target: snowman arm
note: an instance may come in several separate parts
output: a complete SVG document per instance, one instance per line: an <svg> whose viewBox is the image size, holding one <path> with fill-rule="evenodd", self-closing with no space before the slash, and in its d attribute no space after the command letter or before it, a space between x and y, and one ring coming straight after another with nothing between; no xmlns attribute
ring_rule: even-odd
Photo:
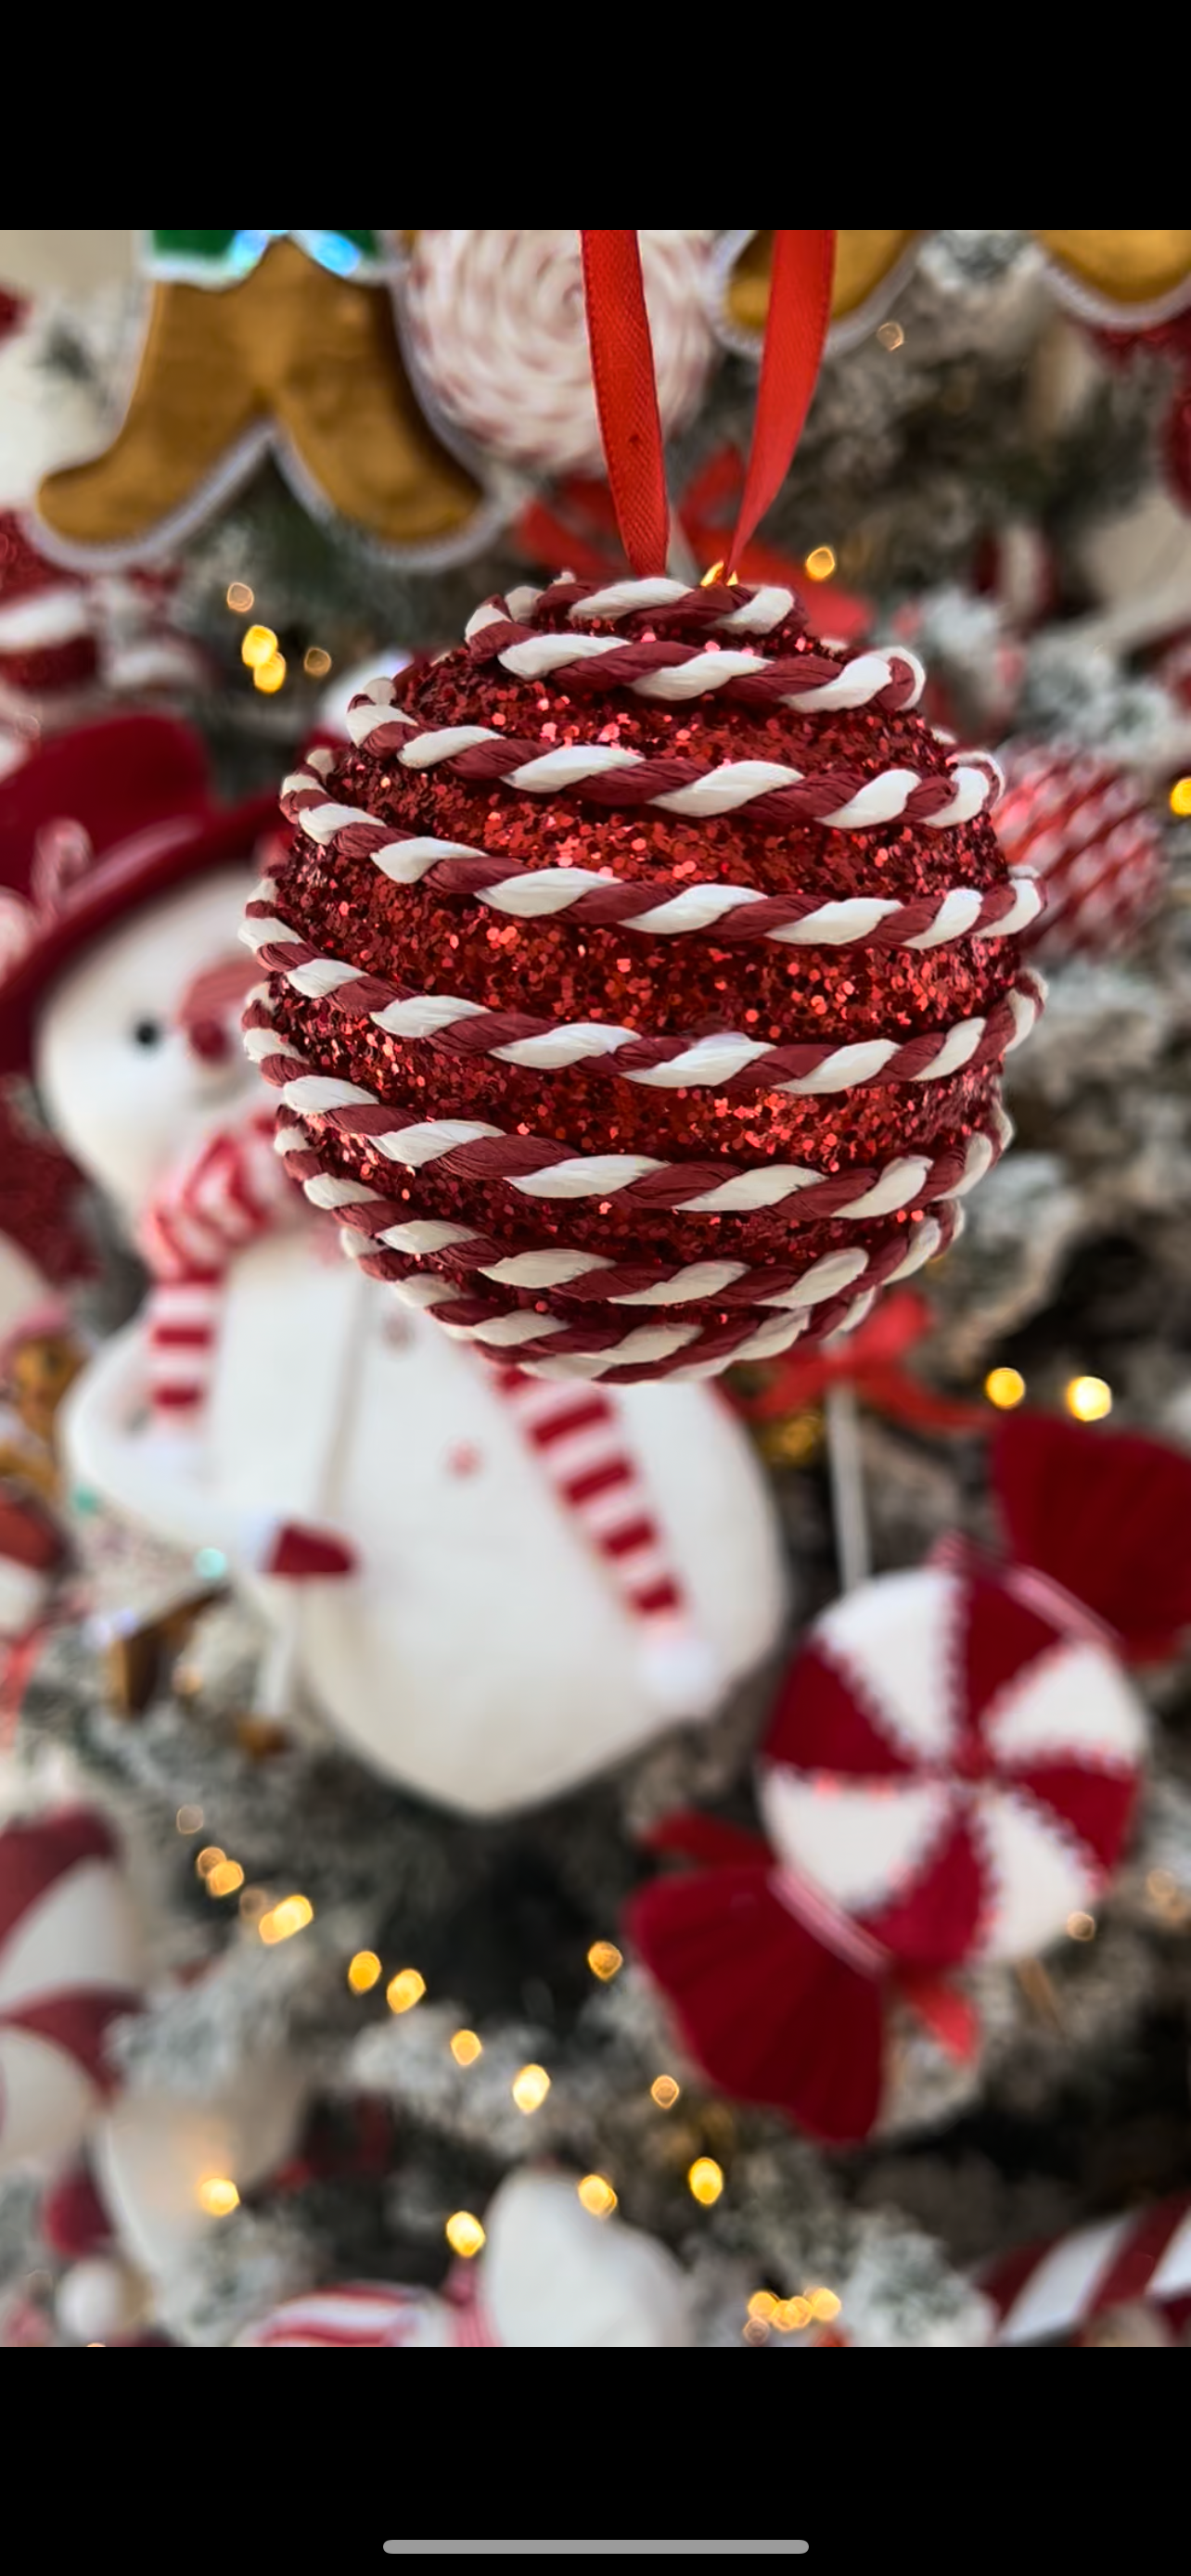
<svg viewBox="0 0 1191 2576"><path fill-rule="evenodd" d="M218 1549L241 1569L293 1580L342 1577L354 1568L354 1554L337 1535L263 1510L248 1511L230 1501L209 1478L209 1452L201 1433L162 1430L152 1414L147 1345L142 1325L137 1321L106 1344L76 1381L60 1415L65 1457L72 1486L95 1492L129 1522L146 1528L184 1549Z"/></svg>
<svg viewBox="0 0 1191 2576"><path fill-rule="evenodd" d="M229 1544L238 1515L229 1507L220 1512L219 1499L204 1479L203 1442L191 1435L163 1432L152 1420L146 1337L136 1322L106 1343L76 1381L64 1405L61 1420L65 1454L72 1485L97 1493L122 1516L185 1546Z"/></svg>

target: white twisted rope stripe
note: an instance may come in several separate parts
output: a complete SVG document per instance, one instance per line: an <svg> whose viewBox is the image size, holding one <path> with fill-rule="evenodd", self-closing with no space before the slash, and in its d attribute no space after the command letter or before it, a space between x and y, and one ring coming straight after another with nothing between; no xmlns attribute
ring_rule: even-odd
<svg viewBox="0 0 1191 2576"><path fill-rule="evenodd" d="M432 229L418 232L405 272L401 295L410 357L436 403L489 453L550 476L603 467L585 318L579 236L576 231ZM643 231L639 236L643 282L655 363L659 412L666 436L694 413L716 351L705 300L704 279L713 233L704 231Z"/></svg>
<svg viewBox="0 0 1191 2576"><path fill-rule="evenodd" d="M873 894L828 900L796 895L767 895L754 887L709 881L677 886L674 877L623 882L580 868L531 868L469 845L430 836L402 835L361 807L329 800L321 771L333 765L334 753L316 753L282 784L281 803L284 815L321 848L334 847L343 857L368 859L393 883L413 886L429 878L433 891L479 903L511 919L530 920L571 912L579 925L612 927L646 937L713 933L718 945L767 940L786 945L837 947L853 945L926 951L962 938L1000 938L1017 934L1037 918L1045 899L1034 877L1021 874L988 891L962 886L908 902Z"/></svg>
<svg viewBox="0 0 1191 2576"><path fill-rule="evenodd" d="M907 767L891 768L865 780L853 767L805 772L789 764L749 759L706 769L688 756L647 756L626 745L595 742L569 743L544 752L531 740L519 741L481 724L416 729L412 718L391 707L385 717L383 750L402 767L419 774L448 763L464 783L501 784L519 793L549 798L575 792L603 807L638 807L701 820L750 808L750 819L768 828L808 823L835 829L868 830L905 818L934 831L969 822L994 802L1001 791L1001 773L990 755L948 757L949 778Z"/></svg>
<svg viewBox="0 0 1191 2576"><path fill-rule="evenodd" d="M860 1219L887 1215L916 1203L965 1194L990 1167L1005 1143L1001 1124L941 1151L900 1156L880 1171L826 1176L808 1167L773 1163L744 1168L721 1162L677 1163L639 1154L565 1155L553 1141L508 1132L488 1122L430 1118L399 1127L389 1123L399 1112L360 1085L314 1072L271 1022L267 1000L251 1002L245 1017L245 1048L280 1095L280 1105L300 1117L324 1119L337 1134L366 1140L369 1150L415 1171L442 1160L454 1176L478 1182L501 1181L526 1196L554 1200L599 1200L627 1194L633 1203L655 1212L743 1214L792 1202L791 1215Z"/></svg>
<svg viewBox="0 0 1191 2576"><path fill-rule="evenodd" d="M535 1070L554 1070L584 1061L646 1087L766 1090L801 1096L829 1094L877 1082L938 1080L1006 1054L1029 1035L1045 998L1039 978L1025 969L988 1014L909 1039L875 1038L842 1045L806 1042L770 1043L728 1031L697 1039L648 1035L619 1024L599 1022L560 1024L509 1011L489 1010L460 996L418 994L318 952L271 910L278 891L274 882L263 880L247 907L240 935L269 973L280 974L303 998L334 1001L348 1016L366 1018L383 1033L411 1042L434 1041L470 1058L481 1056Z"/></svg>
<svg viewBox="0 0 1191 2576"><path fill-rule="evenodd" d="M907 1279L949 1245L962 1229L962 1210L953 1198L915 1224L910 1241L899 1231L880 1244L829 1253L800 1270L793 1264L756 1265L732 1259L672 1264L626 1259L551 1244L511 1255L473 1227L422 1217L369 1185L325 1171L305 1127L278 1124L275 1148L315 1209L332 1215L345 1231L349 1253L359 1260L391 1252L414 1264L450 1255L450 1266L471 1271L501 1287L524 1293L571 1290L587 1304L595 1298L613 1305L667 1306L708 1302L799 1310L829 1302L863 1279L873 1286ZM377 1224L385 1213L394 1221Z"/></svg>
<svg viewBox="0 0 1191 2576"><path fill-rule="evenodd" d="M560 584L551 592L492 597L474 612L464 632L477 668L495 660L513 676L532 683L561 674L571 694L578 685L604 692L616 686L648 701L680 706L724 692L740 704L805 713L851 711L879 701L899 710L916 706L925 683L923 667L908 649L863 650L843 659L812 650L772 660L759 651L668 639L539 630L526 620L572 598L572 585ZM391 685L380 681L359 694L349 711L349 732L358 746L368 744L391 720ZM529 602L517 615L513 602Z"/></svg>

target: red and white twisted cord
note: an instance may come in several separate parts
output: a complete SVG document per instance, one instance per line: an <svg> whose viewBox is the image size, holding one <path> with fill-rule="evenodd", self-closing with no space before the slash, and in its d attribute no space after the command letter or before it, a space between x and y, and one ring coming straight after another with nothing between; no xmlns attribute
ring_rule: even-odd
<svg viewBox="0 0 1191 2576"><path fill-rule="evenodd" d="M834 899L808 894L767 895L755 887L715 881L684 882L675 874L622 882L583 868L534 868L466 844L425 835L403 835L362 808L328 799L323 772L334 762L331 752L313 752L303 768L285 780L280 801L286 818L319 846L347 859L370 860L392 883L425 886L438 896L481 904L513 920L533 920L567 913L583 928L606 927L650 938L710 934L721 947L770 940L782 945L927 950L962 938L983 939L1016 935L1039 917L1045 898L1035 878L1019 874L992 888L955 887L904 902L877 892Z"/></svg>
<svg viewBox="0 0 1191 2576"><path fill-rule="evenodd" d="M869 779L854 764L805 773L786 763L752 760L727 762L710 769L683 753L648 758L627 746L597 742L564 744L543 753L534 739L516 740L485 726L457 725L421 730L395 709L368 745L416 775L444 766L465 785L505 785L515 792L550 799L573 794L602 809L655 810L688 819L706 819L747 809L747 819L768 830L806 825L864 831L898 821L938 831L968 822L991 806L1001 791L1001 774L990 756L949 757L946 777L906 767L890 768ZM309 830L306 815L326 800L322 781L300 773L285 782L280 803L288 818ZM331 809L345 819L360 820L352 807Z"/></svg>
<svg viewBox="0 0 1191 2576"><path fill-rule="evenodd" d="M611 1022L559 1024L526 1013L486 1009L461 997L420 994L321 954L275 913L277 885L265 879L247 906L241 935L268 973L281 975L303 998L330 1002L348 1018L368 1018L383 1033L410 1042L428 1042L467 1059L483 1056L536 1071L587 1063L591 1070L657 1088L707 1088L733 1095L772 1090L799 1095L828 1094L878 1083L937 1080L1000 1059L1029 1034L1045 997L1038 977L1025 969L988 1015L958 1023L947 1031L923 1033L909 1040L877 1038L841 1045L818 1042L766 1043L729 1030L705 1037L650 1036Z"/></svg>
<svg viewBox="0 0 1191 2576"><path fill-rule="evenodd" d="M962 1209L952 1202L865 1252L832 1252L800 1276L792 1270L752 1270L743 1262L687 1262L650 1290L641 1275L651 1265L625 1265L547 1247L503 1260L473 1260L498 1248L462 1227L411 1218L378 1231L361 1231L361 1223L385 1212L367 1189L352 1203L333 1203L333 1215L346 1228L342 1243L363 1271L389 1285L412 1306L434 1310L444 1329L493 1351L512 1346L520 1359L580 1352L585 1376L702 1378L717 1376L725 1358L772 1358L814 1324L818 1335L848 1331L868 1314L877 1287L909 1276L948 1247L962 1228ZM536 1269L543 1285L565 1279L555 1293L609 1306L658 1306L714 1300L720 1319L661 1323L649 1339L653 1365L644 1365L644 1330L638 1320L612 1326L530 1315L511 1295L504 1302L478 1295L447 1275L425 1273L425 1256L470 1265L504 1286L527 1288ZM327 1206L327 1192L357 1186L326 1176L303 1128L278 1128L278 1148L289 1171L317 1206Z"/></svg>
<svg viewBox="0 0 1191 2576"><path fill-rule="evenodd" d="M514 614L509 602L492 598L475 611L464 632L477 666L496 661L513 677L534 682L561 675L570 699L619 687L648 702L682 706L711 695L765 713L782 707L796 713L834 713L874 705L891 714L918 703L926 676L916 657L905 649L859 651L843 661L812 651L771 660L754 650L644 636L632 638L541 630ZM375 699L370 689L353 701L349 729L356 744L383 747L374 737L385 725L390 699Z"/></svg>
<svg viewBox="0 0 1191 2576"><path fill-rule="evenodd" d="M974 1185L1003 1149L999 1127L931 1151L901 1156L882 1169L825 1176L809 1167L771 1162L746 1167L726 1161L668 1162L640 1154L568 1155L552 1140L504 1131L491 1123L456 1119L425 1119L399 1126L400 1109L357 1084L314 1072L274 1025L266 998L252 1000L244 1019L246 1049L280 1097L280 1106L304 1118L317 1118L338 1136L365 1141L370 1151L414 1170L438 1163L443 1176L479 1184L503 1183L527 1197L553 1200L618 1199L645 1212L738 1213L784 1205L794 1219L873 1218L962 1193Z"/></svg>

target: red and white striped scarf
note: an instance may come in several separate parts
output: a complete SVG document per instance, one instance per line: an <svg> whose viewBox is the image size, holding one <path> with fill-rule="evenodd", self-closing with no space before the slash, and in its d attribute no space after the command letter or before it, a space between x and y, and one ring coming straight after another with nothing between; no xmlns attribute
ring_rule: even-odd
<svg viewBox="0 0 1191 2576"><path fill-rule="evenodd" d="M208 1399L228 1268L246 1247L302 1211L302 1201L273 1152L273 1112L266 1105L236 1128L213 1131L189 1160L175 1169L145 1214L138 1230L138 1245L154 1280L146 1312L154 1409L175 1423L194 1424Z"/></svg>
<svg viewBox="0 0 1191 2576"><path fill-rule="evenodd" d="M628 1444L622 1420L614 1404L597 1387L543 1380L511 1367L493 1369L492 1378L551 1483L559 1501L603 1563L627 1611L636 1620L677 1632L686 1628L686 1603L668 1556L649 1494Z"/></svg>

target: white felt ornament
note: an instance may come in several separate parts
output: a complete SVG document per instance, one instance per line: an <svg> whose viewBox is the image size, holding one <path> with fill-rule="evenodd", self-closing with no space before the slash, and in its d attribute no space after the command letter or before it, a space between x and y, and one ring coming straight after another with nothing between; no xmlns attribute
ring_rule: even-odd
<svg viewBox="0 0 1191 2576"><path fill-rule="evenodd" d="M98 2187L118 2242L127 2257L158 2285L169 2283L200 2241L236 2206L235 2198L212 2190L212 2185L232 2185L239 2196L265 2182L293 2148L306 2098L306 2079L295 2063L271 2052L252 2068L241 2068L235 2083L203 2100L161 2092L123 2092L94 2131L89 2147Z"/></svg>
<svg viewBox="0 0 1191 2576"><path fill-rule="evenodd" d="M137 2008L141 1983L140 1945L115 1846L101 1817L74 1809L29 1822L12 1822L0 1834L0 2173L24 2164L50 2166L74 2154L113 2080L106 2044L112 2022Z"/></svg>
<svg viewBox="0 0 1191 2576"><path fill-rule="evenodd" d="M402 299L410 355L432 398L484 451L521 467L551 475L603 469L585 317L578 231L430 230L418 232L403 284ZM712 363L714 343L702 296L712 233L707 231L642 231L638 236L657 375L659 409L666 436L683 426L695 410Z"/></svg>
<svg viewBox="0 0 1191 2576"><path fill-rule="evenodd" d="M443 2293L405 2289L395 2284L354 2284L317 2291L285 2305L239 2338L248 2346L341 2348L481 2345L521 2348L658 2348L691 2345L694 2331L688 2285L675 2259L655 2240L615 2218L597 2219L580 2202L574 2180L562 2173L529 2171L512 2175L501 2185L486 2215L486 2247L474 2265L460 2266Z"/></svg>
<svg viewBox="0 0 1191 2576"><path fill-rule="evenodd" d="M134 2332L146 2315L146 2291L144 2283L131 2267L112 2254L87 2257L69 2268L58 2285L55 2306L59 2325L73 2341L87 2345L112 2341Z"/></svg>

